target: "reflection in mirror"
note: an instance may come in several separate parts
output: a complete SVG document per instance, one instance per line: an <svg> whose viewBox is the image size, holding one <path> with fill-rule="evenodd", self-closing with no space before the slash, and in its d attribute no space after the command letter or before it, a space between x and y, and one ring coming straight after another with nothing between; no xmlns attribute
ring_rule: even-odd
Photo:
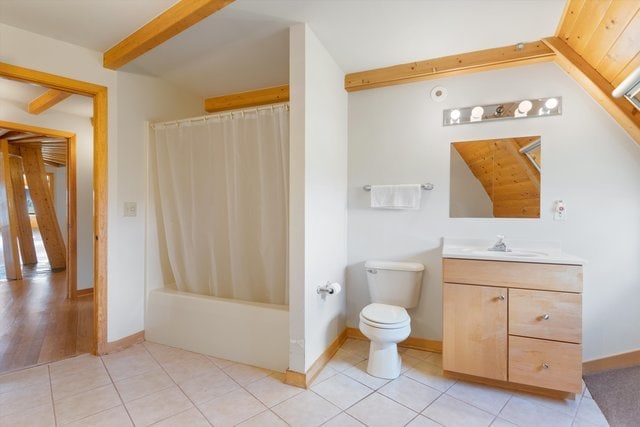
<svg viewBox="0 0 640 427"><path fill-rule="evenodd" d="M541 155L541 136L529 136L524 137L458 142L451 143L450 218L540 218L540 184L542 160Z"/></svg>

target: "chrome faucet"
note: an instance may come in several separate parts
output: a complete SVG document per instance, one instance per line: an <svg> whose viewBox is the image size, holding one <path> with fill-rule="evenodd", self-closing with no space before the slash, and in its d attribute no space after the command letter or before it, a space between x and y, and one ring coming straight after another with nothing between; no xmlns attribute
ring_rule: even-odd
<svg viewBox="0 0 640 427"><path fill-rule="evenodd" d="M498 241L491 247L487 249L490 251L504 252L508 252L511 250L507 248L506 242L505 244L504 239L504 235L497 235Z"/></svg>

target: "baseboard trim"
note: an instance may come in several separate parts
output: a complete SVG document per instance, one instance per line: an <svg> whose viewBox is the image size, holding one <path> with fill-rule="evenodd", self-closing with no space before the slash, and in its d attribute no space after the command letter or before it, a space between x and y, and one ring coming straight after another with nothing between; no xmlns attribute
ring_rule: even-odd
<svg viewBox="0 0 640 427"><path fill-rule="evenodd" d="M88 288L86 289L82 289L76 290L76 297L82 297L86 296L93 295L94 291L94 289L92 288Z"/></svg>
<svg viewBox="0 0 640 427"><path fill-rule="evenodd" d="M592 374L609 370L630 367L640 365L640 349L613 355L598 359L595 359L583 362L583 374L585 375Z"/></svg>
<svg viewBox="0 0 640 427"><path fill-rule="evenodd" d="M305 373L301 373L294 371L286 370L284 383L302 388L308 388L313 381L346 340L347 338L347 329L344 329L337 337L315 361L309 369Z"/></svg>
<svg viewBox="0 0 640 427"><path fill-rule="evenodd" d="M105 348L104 354L108 354L117 352L123 350L136 344L140 343L144 341L144 330L129 336L123 338L116 341L106 343Z"/></svg>
<svg viewBox="0 0 640 427"><path fill-rule="evenodd" d="M398 346L406 348L410 348L420 350L438 353L442 353L442 342L438 341L415 337L410 337L405 340L399 343L398 342ZM347 328L346 332L348 338L363 340L368 340L368 338L362 334L360 330L356 328Z"/></svg>

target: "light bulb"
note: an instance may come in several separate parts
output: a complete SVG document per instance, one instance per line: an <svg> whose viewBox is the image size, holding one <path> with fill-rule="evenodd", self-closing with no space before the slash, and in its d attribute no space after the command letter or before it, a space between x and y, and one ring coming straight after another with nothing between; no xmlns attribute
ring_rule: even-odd
<svg viewBox="0 0 640 427"><path fill-rule="evenodd" d="M480 106L477 106L473 108L471 113L472 117L479 118L481 118L484 112L484 108Z"/></svg>
<svg viewBox="0 0 640 427"><path fill-rule="evenodd" d="M459 119L461 114L459 110L457 109L455 109L450 112L450 119L454 121Z"/></svg>
<svg viewBox="0 0 640 427"><path fill-rule="evenodd" d="M527 100L524 100L520 102L518 106L518 111L526 115L532 108L533 105L532 105L531 101Z"/></svg>
<svg viewBox="0 0 640 427"><path fill-rule="evenodd" d="M556 108L558 105L558 100L555 98L549 98L545 103L545 107L550 110Z"/></svg>

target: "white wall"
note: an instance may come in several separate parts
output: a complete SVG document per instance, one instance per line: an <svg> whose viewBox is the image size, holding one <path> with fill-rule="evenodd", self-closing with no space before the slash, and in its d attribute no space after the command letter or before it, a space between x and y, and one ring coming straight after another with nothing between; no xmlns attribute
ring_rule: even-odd
<svg viewBox="0 0 640 427"><path fill-rule="evenodd" d="M307 25L301 24L291 28L290 43L291 126L290 136L290 260L290 370L305 372L340 333L344 330L346 309L345 292L322 299L316 292L316 287L329 281L344 284L345 274L347 232L346 228L347 158L347 95L344 89L344 74Z"/></svg>
<svg viewBox="0 0 640 427"><path fill-rule="evenodd" d="M58 224L62 233L63 239L66 246L68 237L67 233L65 232L67 223L66 189L66 177L67 167L58 167L47 165L45 167L47 173L53 173L53 188L54 208L57 216ZM89 284L92 284L94 278L90 277L91 281Z"/></svg>
<svg viewBox="0 0 640 427"><path fill-rule="evenodd" d="M480 181L474 175L470 168L456 149L451 144L450 157L450 194L455 196L450 198L450 206L449 213L451 218L489 218L493 217L493 203Z"/></svg>
<svg viewBox="0 0 640 427"><path fill-rule="evenodd" d="M26 106L12 101L0 100L0 119L13 122L59 130L72 132L76 133L76 155L77 239L77 289L93 288L93 129L89 118L52 110L48 110L38 115L29 114L26 110ZM55 185L58 189L55 200L57 217L64 240L67 243L66 220L66 168L53 168L56 174L55 179Z"/></svg>
<svg viewBox="0 0 640 427"><path fill-rule="evenodd" d="M159 120L191 116L202 113L202 99L184 92L158 79L109 70L102 67L102 53L94 51L5 25L0 23L0 61L102 85L108 88L108 251L108 341L114 341L143 330L144 296L144 260L145 242L144 237L145 163L145 120ZM138 216L134 218L123 218L122 201L138 201Z"/></svg>
<svg viewBox="0 0 640 427"><path fill-rule="evenodd" d="M419 307L410 311L414 336L441 340L441 240L442 236L491 238L497 234L505 234L509 238L561 241L565 250L586 259L583 302L584 360L591 359L640 348L640 311L637 307L640 293L640 149L599 105L553 63L542 64L351 93L349 97L349 209L348 326L357 327L359 310L369 302L363 264L366 259L414 260L424 263L426 268ZM449 167L450 143L455 141L509 137L542 135L543 164L540 219L449 219ZM554 95L563 96L563 115L559 116L447 127L442 127L442 109ZM367 195L361 188L365 183L432 182L436 189L426 193L421 211L370 210ZM565 222L552 221L552 205L557 198L566 201L568 215ZM445 85L450 96L442 103L433 103L427 94L436 85Z"/></svg>

